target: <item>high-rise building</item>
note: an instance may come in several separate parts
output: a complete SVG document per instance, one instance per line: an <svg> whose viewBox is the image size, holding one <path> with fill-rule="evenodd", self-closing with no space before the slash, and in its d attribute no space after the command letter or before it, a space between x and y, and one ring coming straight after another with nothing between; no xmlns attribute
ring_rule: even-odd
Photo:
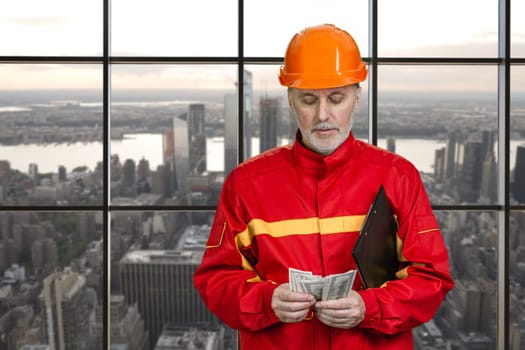
<svg viewBox="0 0 525 350"><path fill-rule="evenodd" d="M39 178L38 165L35 163L31 163L29 164L28 173L29 177L36 183L34 184L39 184Z"/></svg>
<svg viewBox="0 0 525 350"><path fill-rule="evenodd" d="M193 286L193 275L202 257L202 251L137 250L128 252L120 261L120 281L122 293L127 299L129 304L137 304L139 312L144 318L145 326L149 333L149 346L153 348L165 325L171 323L180 324L213 323L217 322L215 316L207 309L202 300Z"/></svg>
<svg viewBox="0 0 525 350"><path fill-rule="evenodd" d="M86 292L86 280L84 276L70 271L65 271L52 274L45 278L43 283L44 287L43 293L45 309L47 339L51 349L58 350L83 350L88 349L91 342L89 334L89 322L90 314L89 303Z"/></svg>
<svg viewBox="0 0 525 350"><path fill-rule="evenodd" d="M434 172L434 176L436 180L440 181L444 180L445 172L445 154L446 148L440 148L442 149L438 149L435 151Z"/></svg>
<svg viewBox="0 0 525 350"><path fill-rule="evenodd" d="M224 96L224 169L224 175L225 177L235 168L238 163L238 111L237 107L238 101L237 94L228 94Z"/></svg>
<svg viewBox="0 0 525 350"><path fill-rule="evenodd" d="M513 196L515 200L521 203L525 203L525 145L519 145L516 150L516 158L514 170L514 174L512 186L511 191Z"/></svg>
<svg viewBox="0 0 525 350"><path fill-rule="evenodd" d="M110 302L110 342L112 348L122 348L128 350L146 350L150 349L148 342L148 333L144 327L144 321L139 313L136 305L128 305L124 296L122 295L111 295Z"/></svg>
<svg viewBox="0 0 525 350"><path fill-rule="evenodd" d="M205 119L205 104L189 104L188 121L188 138L190 143L189 146L189 169L192 174L201 174L206 171L206 142Z"/></svg>
<svg viewBox="0 0 525 350"><path fill-rule="evenodd" d="M126 188L134 186L136 182L136 165L134 160L132 159L126 159L123 166L123 186Z"/></svg>
<svg viewBox="0 0 525 350"><path fill-rule="evenodd" d="M277 134L280 106L280 99L278 98L261 97L260 102L260 152L273 148L277 146L278 135Z"/></svg>
<svg viewBox="0 0 525 350"><path fill-rule="evenodd" d="M447 179L453 179L456 175L457 151L458 153L457 147L458 135L456 131L448 133L448 139L446 147L445 162L445 175Z"/></svg>
<svg viewBox="0 0 525 350"><path fill-rule="evenodd" d="M251 145L252 141L252 119L253 87L253 79L252 74L249 70L244 70L244 79L243 83L244 95L244 119L243 117L244 125L244 159L250 158L252 155L252 149Z"/></svg>
<svg viewBox="0 0 525 350"><path fill-rule="evenodd" d="M498 189L497 184L497 165L493 151L489 151L483 163L482 168L481 180L480 197L485 201L489 203L493 203L497 202Z"/></svg>
<svg viewBox="0 0 525 350"><path fill-rule="evenodd" d="M138 180L147 179L149 178L150 172L149 161L147 160L143 157L139 162L137 168L137 176Z"/></svg>
<svg viewBox="0 0 525 350"><path fill-rule="evenodd" d="M58 168L58 181L61 182L65 182L67 179L67 171L65 167L66 166L60 165Z"/></svg>
<svg viewBox="0 0 525 350"><path fill-rule="evenodd" d="M174 117L173 121L174 155L174 167L175 179L176 179L173 190L180 194L184 194L188 192L187 182L186 180L189 174L189 145L188 132L187 113Z"/></svg>
<svg viewBox="0 0 525 350"><path fill-rule="evenodd" d="M394 153L396 152L396 140L392 138L388 138L387 141L387 150Z"/></svg>
<svg viewBox="0 0 525 350"><path fill-rule="evenodd" d="M6 160L0 160L0 185L5 184L7 184L9 181L11 169L10 166L10 162Z"/></svg>
<svg viewBox="0 0 525 350"><path fill-rule="evenodd" d="M482 145L480 142L467 142L464 146L463 150L464 150L460 175L458 189L460 197L460 201L465 202L475 202L478 200L480 193L481 177L483 160L481 155Z"/></svg>

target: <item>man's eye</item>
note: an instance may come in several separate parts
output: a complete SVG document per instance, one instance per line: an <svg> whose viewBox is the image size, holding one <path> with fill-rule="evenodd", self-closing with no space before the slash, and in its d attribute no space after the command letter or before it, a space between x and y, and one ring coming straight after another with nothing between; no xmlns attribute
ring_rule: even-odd
<svg viewBox="0 0 525 350"><path fill-rule="evenodd" d="M344 96L340 95L334 95L336 96L331 96L329 99L331 103L336 104L338 104L342 102L344 98Z"/></svg>
<svg viewBox="0 0 525 350"><path fill-rule="evenodd" d="M303 101L304 104L308 105L312 105L316 102L316 98L304 98Z"/></svg>

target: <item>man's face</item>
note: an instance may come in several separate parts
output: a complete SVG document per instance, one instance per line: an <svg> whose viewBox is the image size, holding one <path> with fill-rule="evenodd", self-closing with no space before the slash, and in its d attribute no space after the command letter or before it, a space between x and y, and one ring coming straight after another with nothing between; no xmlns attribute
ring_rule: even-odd
<svg viewBox="0 0 525 350"><path fill-rule="evenodd" d="M353 111L357 109L360 100L361 90L357 85L350 85L341 87L324 89L312 89L314 90L290 88L288 91L288 97L290 106L296 117L300 131L301 131L303 144L308 148L317 153L325 155L331 154L346 140L351 130L353 118Z"/></svg>

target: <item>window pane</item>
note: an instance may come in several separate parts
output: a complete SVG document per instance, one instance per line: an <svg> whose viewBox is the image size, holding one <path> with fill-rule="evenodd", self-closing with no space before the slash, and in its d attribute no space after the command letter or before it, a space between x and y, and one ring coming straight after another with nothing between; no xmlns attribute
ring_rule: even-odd
<svg viewBox="0 0 525 350"><path fill-rule="evenodd" d="M89 65L40 65L34 64L22 65L0 64L0 74L3 78L0 84L0 118L2 126L0 130L0 204L10 205L102 205L103 158L102 145L103 131L101 79L102 75L101 66Z"/></svg>
<svg viewBox="0 0 525 350"><path fill-rule="evenodd" d="M0 302L2 314L2 348L14 348L21 349L22 344L50 344L48 334L55 334L54 343L58 344L58 335L63 334L64 348L71 349L104 349L103 342L104 318L102 316L105 274L103 260L104 254L102 212L65 212L60 211L34 212L21 211L15 212L1 211L0 216L0 271L2 278L0 288ZM48 320L56 320L52 325Z"/></svg>
<svg viewBox="0 0 525 350"><path fill-rule="evenodd" d="M0 56L21 56L25 55L36 56L56 56L60 55L69 56L93 56L102 54L103 6L103 1L80 0L76 1L58 0L41 1L37 0L23 0L19 1L5 1L0 4L0 33Z"/></svg>
<svg viewBox="0 0 525 350"><path fill-rule="evenodd" d="M378 146L385 148L394 148L397 153L409 159L420 171L433 204L443 204L478 203L482 204L497 203L497 168L496 164L497 124L497 68L492 66L383 66L379 68L378 97Z"/></svg>
<svg viewBox="0 0 525 350"><path fill-rule="evenodd" d="M403 0L394 1L386 0L378 0L378 56L405 57L497 57L498 21L498 7L497 0L486 1L468 0L435 0L431 1Z"/></svg>
<svg viewBox="0 0 525 350"><path fill-rule="evenodd" d="M522 18L522 14L525 13L525 2L521 0L512 0L511 3L511 55L514 57L525 57L525 23Z"/></svg>
<svg viewBox="0 0 525 350"><path fill-rule="evenodd" d="M111 196L113 205L216 205L224 179L225 159L231 159L225 156L225 135L232 135L235 141L237 134L237 121L235 112L237 67L228 65L116 65L112 69L111 126ZM227 153L237 159L236 144L227 144Z"/></svg>
<svg viewBox="0 0 525 350"><path fill-rule="evenodd" d="M521 204L525 204L525 83L525 66L513 66L511 73L511 123L510 128L511 132L510 147L510 157L509 161L510 171L510 183L511 199Z"/></svg>
<svg viewBox="0 0 525 350"><path fill-rule="evenodd" d="M523 292L525 288L525 211L513 211L510 216L510 257L509 261L510 275L510 295L509 299L510 303L510 308L509 312L510 316L510 342L509 340L510 349L520 349L520 344L523 345L523 341L525 334L525 297Z"/></svg>
<svg viewBox="0 0 525 350"><path fill-rule="evenodd" d="M113 211L111 217L112 224L111 240L111 345L134 346L147 342L149 346L143 348L153 349L167 343L175 335L194 332L196 324L199 332L211 331L216 336L209 348L220 349L237 349L235 332L220 323L217 319L206 307L193 286L193 274L200 262L208 237L214 213L210 211L194 212L135 212ZM217 336L222 331L226 332L225 336ZM127 334L133 334L135 339L128 338ZM129 322L131 317L135 322Z"/></svg>
<svg viewBox="0 0 525 350"><path fill-rule="evenodd" d="M415 329L414 333L415 349L496 349L497 317L497 261L496 246L498 229L496 212L484 212L462 211L453 212L439 211L435 213L441 228L442 233L449 250L450 265L455 286L449 293L435 316L433 320Z"/></svg>
<svg viewBox="0 0 525 350"><path fill-rule="evenodd" d="M271 148L288 144L294 142L297 129L297 122L288 105L287 88L280 85L277 77L280 65L246 65L245 76L245 111L244 115L245 131L245 147L251 146L245 149L245 154L253 156ZM368 85L366 81L360 84L362 88L362 96L360 106L355 115L353 130L355 136L368 141Z"/></svg>
<svg viewBox="0 0 525 350"><path fill-rule="evenodd" d="M112 0L111 5L111 46L113 55L123 56L237 56L238 33L237 28L237 0L225 0L219 1L209 0L176 1L166 0Z"/></svg>
<svg viewBox="0 0 525 350"><path fill-rule="evenodd" d="M244 0L244 52L245 56L269 57L284 57L287 46L293 35L308 26L331 23L349 32L357 42L362 56L368 56L368 1L364 0L356 1L332 0L318 1L290 0L286 1L276 0Z"/></svg>

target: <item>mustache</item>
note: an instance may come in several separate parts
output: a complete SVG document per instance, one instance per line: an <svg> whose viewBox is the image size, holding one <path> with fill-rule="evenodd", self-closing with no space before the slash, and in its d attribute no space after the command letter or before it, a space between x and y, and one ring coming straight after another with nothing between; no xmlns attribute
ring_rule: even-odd
<svg viewBox="0 0 525 350"><path fill-rule="evenodd" d="M314 125L311 130L311 132L314 132L320 130L334 129L339 130L338 126L334 124L326 122L325 122Z"/></svg>

